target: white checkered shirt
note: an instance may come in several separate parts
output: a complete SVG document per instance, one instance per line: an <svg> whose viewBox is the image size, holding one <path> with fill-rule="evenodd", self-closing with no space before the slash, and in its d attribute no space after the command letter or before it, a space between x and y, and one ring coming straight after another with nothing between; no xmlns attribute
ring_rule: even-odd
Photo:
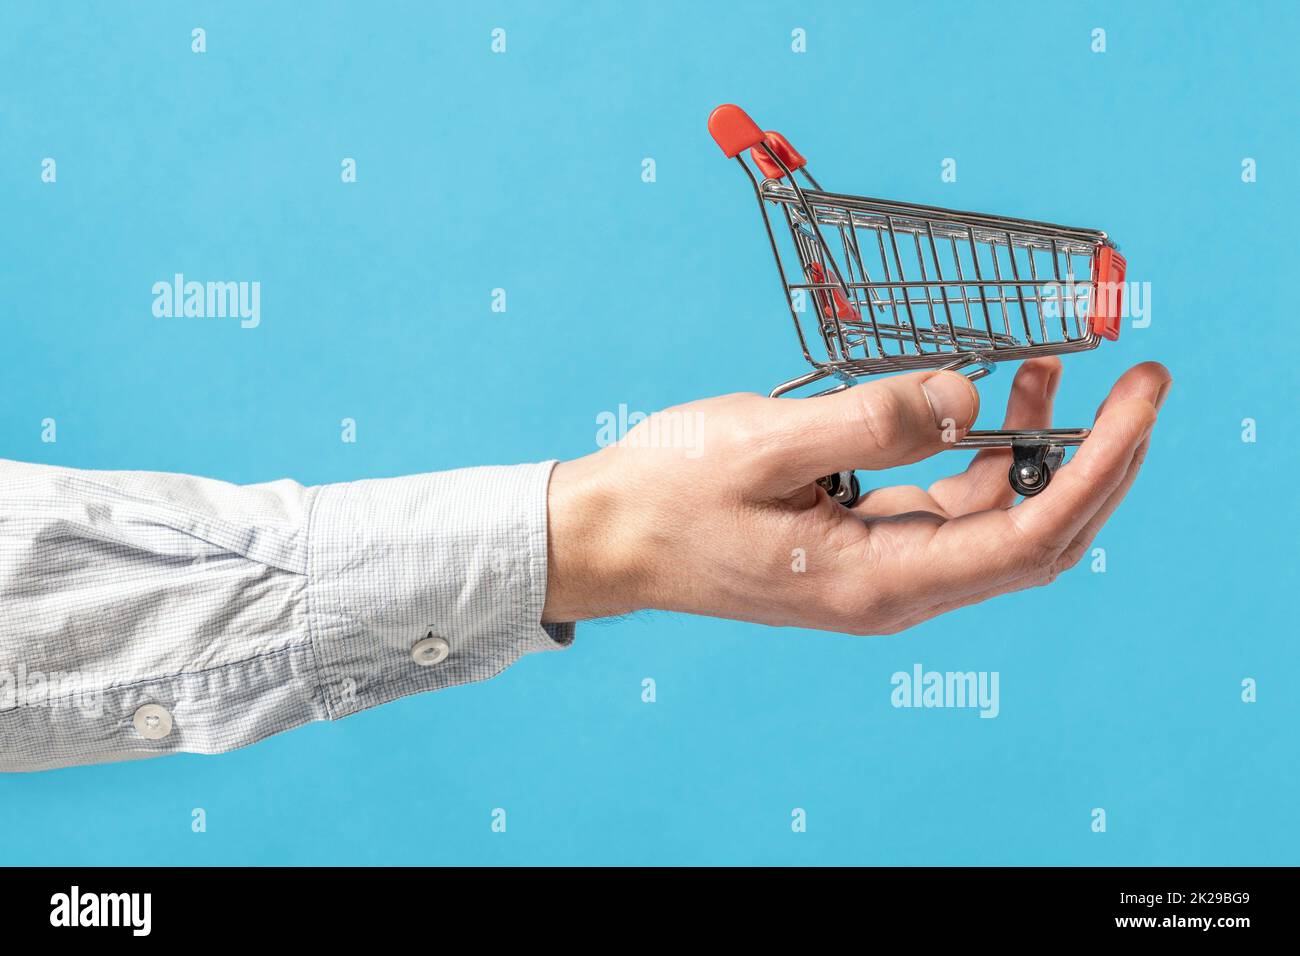
<svg viewBox="0 0 1300 956"><path fill-rule="evenodd" d="M184 752L217 754L314 720L333 719L410 694L493 677L525 653L566 647L573 639L573 625L541 625L547 574L547 485L554 462L463 470L305 488L289 480L245 486L183 475L78 470L0 460L0 771L22 771Z"/></svg>

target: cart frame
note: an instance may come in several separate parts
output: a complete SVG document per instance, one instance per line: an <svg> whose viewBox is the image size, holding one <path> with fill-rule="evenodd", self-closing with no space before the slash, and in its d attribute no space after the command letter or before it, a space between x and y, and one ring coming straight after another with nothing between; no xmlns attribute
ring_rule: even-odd
<svg viewBox="0 0 1300 956"><path fill-rule="evenodd" d="M711 114L708 129L726 156L736 159L753 187L803 357L813 369L773 388L775 398L831 378L835 383L814 395L833 394L871 375L928 368L956 370L977 381L1003 362L1089 350L1118 337L1126 262L1104 231L826 191L813 178L804 159L781 133L761 130L740 107L726 103ZM1026 430L971 430L951 448L1011 448L1014 455L1008 478L1016 492L1028 496L1042 492L1063 460L1065 447L1080 444L1090 432L1085 427ZM844 471L820 482L834 498L851 507L859 497L856 475ZM772 221L778 209L790 238L785 258ZM800 186L796 171L812 188ZM743 160L747 150L755 170Z"/></svg>

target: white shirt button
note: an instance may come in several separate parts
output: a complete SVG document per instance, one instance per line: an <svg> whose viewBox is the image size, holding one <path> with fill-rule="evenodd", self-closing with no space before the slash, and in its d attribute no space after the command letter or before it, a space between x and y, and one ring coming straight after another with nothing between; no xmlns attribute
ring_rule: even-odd
<svg viewBox="0 0 1300 956"><path fill-rule="evenodd" d="M418 665L428 667L440 663L450 655L450 644L444 639L431 634L417 642L411 649L412 660Z"/></svg>
<svg viewBox="0 0 1300 956"><path fill-rule="evenodd" d="M171 715L167 709L157 704L145 704L136 711L133 717L133 722L136 730L143 737L150 740L157 740L165 738L170 734L173 724Z"/></svg>

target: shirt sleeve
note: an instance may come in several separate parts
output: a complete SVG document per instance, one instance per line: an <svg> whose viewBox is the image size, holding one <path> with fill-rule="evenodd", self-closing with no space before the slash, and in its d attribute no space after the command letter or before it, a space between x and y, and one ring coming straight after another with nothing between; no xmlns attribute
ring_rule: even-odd
<svg viewBox="0 0 1300 956"><path fill-rule="evenodd" d="M23 771L183 752L220 753L315 720L335 719L406 695L489 678L528 652L563 648L573 641L574 625L542 625L547 573L547 487L554 462L463 470L308 487L287 480L245 487L193 476L140 472L100 472L0 461L0 771Z"/></svg>

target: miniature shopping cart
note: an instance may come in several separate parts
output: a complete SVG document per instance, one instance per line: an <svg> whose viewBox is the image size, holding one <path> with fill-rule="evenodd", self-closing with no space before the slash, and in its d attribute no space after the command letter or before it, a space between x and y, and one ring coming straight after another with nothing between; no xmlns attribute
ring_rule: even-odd
<svg viewBox="0 0 1300 956"><path fill-rule="evenodd" d="M722 105L712 112L708 131L727 157L736 159L753 185L803 355L813 370L771 390L774 398L830 378L834 384L815 393L821 396L845 389L866 375L931 368L958 370L975 380L993 371L995 363L1094 349L1102 338L1118 339L1126 262L1104 232L823 191L807 170L806 161L780 133L762 131L738 105ZM1032 430L972 430L952 448L1011 447L1009 480L1016 493L1031 497L1046 488L1067 447L1082 443L1089 430L1056 428ZM850 507L859 499L859 484L853 472L843 472L819 480L834 499ZM747 150L760 178L741 156ZM798 185L796 170L812 188ZM783 221L786 229L774 229L773 218Z"/></svg>

